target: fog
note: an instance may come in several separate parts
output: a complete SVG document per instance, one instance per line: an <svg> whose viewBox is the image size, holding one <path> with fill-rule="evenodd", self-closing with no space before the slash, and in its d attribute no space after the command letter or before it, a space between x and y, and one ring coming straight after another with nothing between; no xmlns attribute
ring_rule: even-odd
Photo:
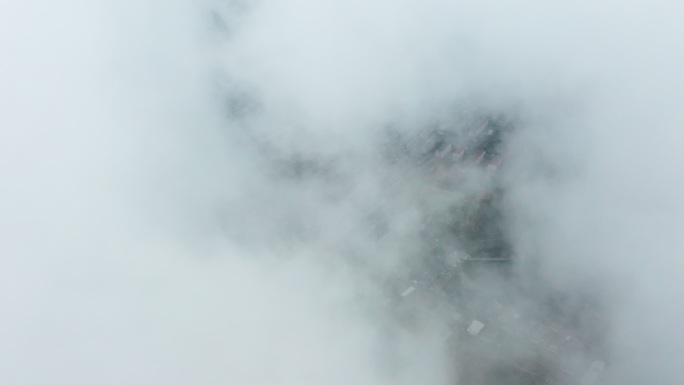
<svg viewBox="0 0 684 385"><path fill-rule="evenodd" d="M428 269L427 255L485 248L467 236L453 237L440 216L454 207L467 211L474 196L490 190L501 219L494 236L507 239L503 252L513 260L503 267L469 267L454 298L418 288L421 303L448 303L470 320L493 303L511 310L530 330L560 323L579 342L573 367L551 383L578 384L592 360L606 363L597 384L683 384L684 334L680 332L684 234L684 157L680 150L684 134L684 47L680 42L684 7L672 2L604 2L398 1L217 0L123 1L37 0L0 7L0 177L0 337L0 382L8 384L444 384L535 383L507 374L509 365L537 373L536 362L556 359L542 347L536 354L505 336L486 346L465 335L445 341L448 319L405 304L406 272ZM471 166L454 181L413 162L424 147L427 127L449 128L457 138L490 114L515 127L505 134L499 175ZM544 336L538 346L557 343ZM496 317L483 330L495 329Z"/></svg>

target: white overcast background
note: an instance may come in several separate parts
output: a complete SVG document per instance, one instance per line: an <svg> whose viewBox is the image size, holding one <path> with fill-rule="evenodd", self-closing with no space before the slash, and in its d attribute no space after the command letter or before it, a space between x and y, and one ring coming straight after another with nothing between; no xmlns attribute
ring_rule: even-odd
<svg viewBox="0 0 684 385"><path fill-rule="evenodd" d="M683 384L684 360L684 152L684 7L675 1L533 1L361 0L161 1L4 0L0 7L0 384L329 384L453 384L451 367L433 336L399 331L389 339L373 309L383 301L373 278L345 264L345 244L368 251L352 210L324 203L314 187L296 187L274 179L233 121L225 117L222 94L238 88L256 96L263 111L250 122L254 132L291 151L347 157L356 201L383 202L372 159L374 137L387 121L425 121L456 99L491 106L517 105L528 122L512 140L509 204L516 252L522 260L537 259L546 278L567 290L589 286L607 301L609 366L605 381L609 384ZM281 218L293 218L315 228L318 235L296 245L286 244ZM384 250L370 263L389 270L395 262L392 252ZM410 228L412 212L404 211L397 229ZM551 166L554 177L540 177L539 169ZM217 14L226 27L216 29Z"/></svg>

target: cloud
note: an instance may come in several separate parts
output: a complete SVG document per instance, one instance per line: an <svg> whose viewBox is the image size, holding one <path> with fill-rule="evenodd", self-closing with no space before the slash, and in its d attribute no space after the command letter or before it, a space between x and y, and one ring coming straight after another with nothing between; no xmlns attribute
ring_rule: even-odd
<svg viewBox="0 0 684 385"><path fill-rule="evenodd" d="M4 383L298 383L452 383L456 374L466 384L471 346L464 342L455 355L444 354L441 319L386 315L384 304L403 267L420 268L426 251L443 231L438 224L421 230L425 221L468 199L468 192L449 194L431 186L419 169L386 161L381 145L391 131L412 151L422 127L450 124L463 128L479 109L517 115L518 129L508 137L503 180L506 229L516 260L512 278L483 274L490 289L473 295L473 302L491 301L491 296L514 303L534 322L562 313L581 313L574 325L601 334L600 348L584 357L607 361L606 383L677 383L683 375L677 364L684 342L677 332L681 240L679 235L684 213L679 152L684 54L678 46L682 8L666 2L547 3L534 1L512 4L495 1L363 1L133 2L63 1L10 6L2 15L0 81L3 110L0 133L0 242L4 340L0 376ZM504 351L503 358L516 364L527 356L516 347ZM463 177L473 190L489 181L477 172ZM437 247L448 249L464 245L444 240Z"/></svg>

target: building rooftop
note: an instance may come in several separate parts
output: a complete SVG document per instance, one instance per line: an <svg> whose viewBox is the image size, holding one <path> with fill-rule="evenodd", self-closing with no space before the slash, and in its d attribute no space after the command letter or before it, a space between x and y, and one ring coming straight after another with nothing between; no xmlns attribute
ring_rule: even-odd
<svg viewBox="0 0 684 385"><path fill-rule="evenodd" d="M485 324L475 319L473 319L466 330L470 335L476 336L481 332L485 325Z"/></svg>

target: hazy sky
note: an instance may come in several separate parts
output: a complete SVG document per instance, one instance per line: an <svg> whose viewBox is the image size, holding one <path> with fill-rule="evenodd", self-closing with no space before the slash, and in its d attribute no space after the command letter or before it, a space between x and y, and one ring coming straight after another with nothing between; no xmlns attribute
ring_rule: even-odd
<svg viewBox="0 0 684 385"><path fill-rule="evenodd" d="M431 198L415 193L388 197L386 182L397 174L377 163L375 141L385 124L426 122L458 100L494 108L516 106L526 122L511 141L507 200L514 246L521 261L538 261L544 277L566 291L590 288L607 301L609 366L607 384L684 384L684 335L681 331L684 255L684 132L684 82L683 7L673 1L607 1L541 2L406 0L119 1L39 0L1 4L0 11L0 263L0 381L4 384L452 384L451 369L434 334L387 329L376 309L383 300L377 277L347 262L361 254L374 273L389 271L410 252L418 216ZM329 198L321 184L292 184L270 172L261 153L247 145L246 129L279 151L340 160L341 173L350 180L343 202ZM359 208L379 206L391 212L397 244L378 248L361 228ZM240 91L258 100L258 111L240 123L225 116L226 95ZM220 34L212 26L212 12L221 16L226 27ZM305 234L292 242L289 233Z"/></svg>

